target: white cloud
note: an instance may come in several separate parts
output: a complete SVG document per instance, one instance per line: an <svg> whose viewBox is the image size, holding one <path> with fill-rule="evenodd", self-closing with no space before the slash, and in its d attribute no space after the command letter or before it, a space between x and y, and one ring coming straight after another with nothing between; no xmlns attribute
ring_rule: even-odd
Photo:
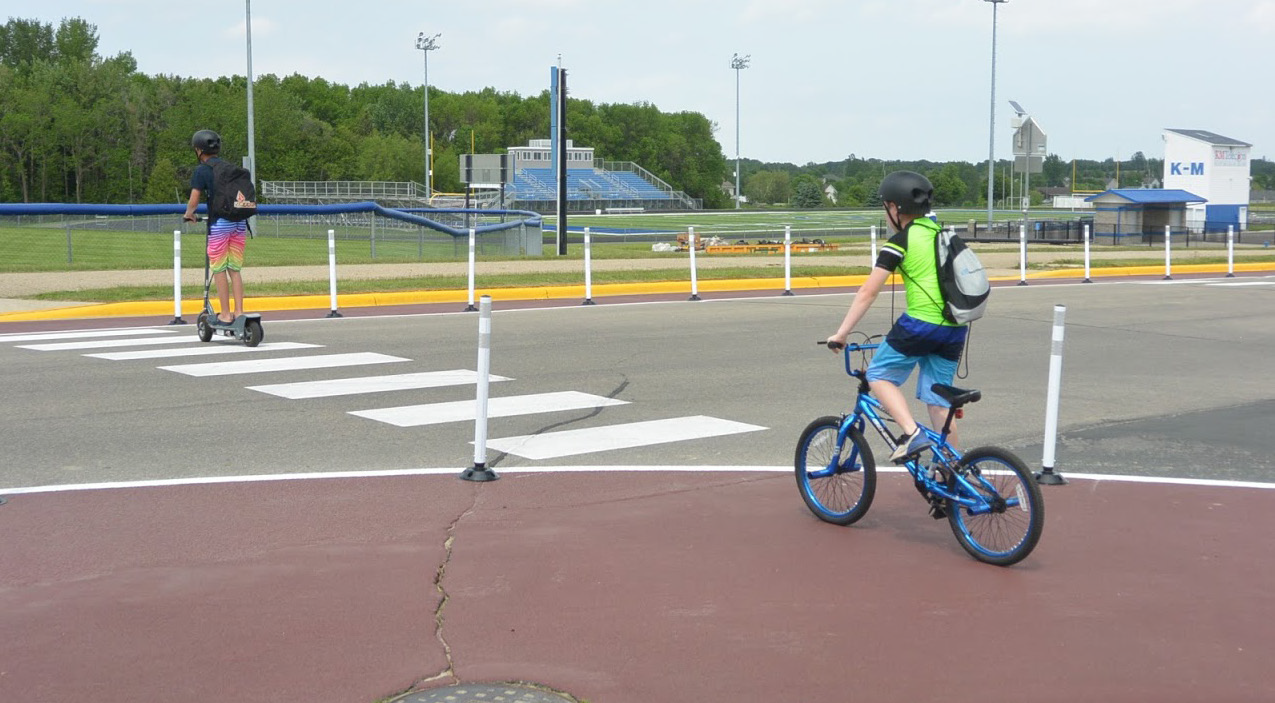
<svg viewBox="0 0 1275 703"><path fill-rule="evenodd" d="M1275 0L1265 0L1256 3L1250 10L1246 18L1246 23L1255 30L1263 34L1275 34Z"/></svg>
<svg viewBox="0 0 1275 703"><path fill-rule="evenodd" d="M254 38L261 37L268 37L274 34L276 23L268 17L254 15L252 18L252 33ZM242 39L246 37L246 31L247 23L246 19L241 19L235 24L224 31L223 34L226 38L238 39Z"/></svg>

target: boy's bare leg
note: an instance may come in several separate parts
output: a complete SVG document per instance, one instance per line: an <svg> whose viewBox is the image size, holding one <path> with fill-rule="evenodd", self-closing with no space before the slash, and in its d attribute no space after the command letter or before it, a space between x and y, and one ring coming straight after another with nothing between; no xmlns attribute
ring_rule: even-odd
<svg viewBox="0 0 1275 703"><path fill-rule="evenodd" d="M220 307L217 317L220 322L228 324L233 321L233 315L229 311L229 306L230 290L228 284L226 271L216 273L212 275L215 286Z"/></svg>
<svg viewBox="0 0 1275 703"><path fill-rule="evenodd" d="M949 408L935 405L927 405L927 407L932 424L933 430L940 432L946 419ZM946 440L949 445L953 447L958 447L957 423L954 417L950 428L950 432Z"/></svg>
<svg viewBox="0 0 1275 703"><path fill-rule="evenodd" d="M907 401L900 387L887 380L869 381L870 387L888 414L898 423L905 434L909 435L917 429L917 425L908 407Z"/></svg>
<svg viewBox="0 0 1275 703"><path fill-rule="evenodd" d="M230 270L229 274L232 288L235 305L234 312L235 316L244 314L244 296L242 276L240 271Z"/></svg>

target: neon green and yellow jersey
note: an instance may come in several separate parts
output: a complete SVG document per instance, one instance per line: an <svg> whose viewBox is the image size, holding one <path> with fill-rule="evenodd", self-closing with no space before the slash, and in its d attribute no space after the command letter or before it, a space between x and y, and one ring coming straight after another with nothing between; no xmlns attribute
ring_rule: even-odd
<svg viewBox="0 0 1275 703"><path fill-rule="evenodd" d="M946 320L942 313L942 295L939 283L935 253L935 243L941 227L929 217L920 217L915 219L902 231L892 236L883 246L877 258L876 266L891 272L901 272L905 283L907 314L918 320L944 326L959 326Z"/></svg>

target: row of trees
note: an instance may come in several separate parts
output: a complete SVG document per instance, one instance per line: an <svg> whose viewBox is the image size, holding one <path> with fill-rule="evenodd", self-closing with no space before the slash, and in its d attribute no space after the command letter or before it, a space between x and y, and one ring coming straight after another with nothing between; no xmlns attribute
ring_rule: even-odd
<svg viewBox="0 0 1275 703"><path fill-rule="evenodd" d="M184 202L195 161L188 143L192 132L211 127L223 136L223 154L236 159L246 154L246 79L238 76L213 80L139 74L131 54L99 57L97 28L80 19L66 19L57 26L13 18L0 28L0 201ZM265 75L254 81L255 140L259 180L423 180L422 87L391 83L350 87L317 78ZM634 161L714 208L730 202L719 186L729 171L709 120L698 112L664 113L651 104L597 104L572 98L566 107L571 138L608 160ZM549 91L530 97L489 89L458 94L430 90L430 126L434 142L434 184L437 190L459 192L458 156L466 152L493 153L549 135Z"/></svg>
<svg viewBox="0 0 1275 703"><path fill-rule="evenodd" d="M99 57L97 28L79 18L54 25L12 18L0 28L0 200L30 202L184 202L194 161L188 138L197 129L212 128L222 134L225 155L235 159L246 154L246 79L238 76L212 80L140 74L130 53ZM258 177L263 180L423 180L422 88L392 83L349 86L294 74L286 77L262 76L254 83ZM634 161L712 208L730 205L721 185L733 174L708 119L700 113L664 113L651 104L598 104L571 98L567 107L570 136L607 160ZM843 161L801 166L743 160L743 192L754 204L872 206L881 176L904 167L927 174L934 182L939 206L984 204L987 190L986 164L884 161L850 156ZM459 94L430 90L430 127L434 142L434 185L439 190L459 192L458 155L469 152L492 153L548 135L549 93L526 97L490 89ZM1120 171L1122 185L1140 185L1161 174L1161 162L1137 154L1127 161L1067 161L1050 154L1032 186L1068 186L1074 178L1077 190L1101 190ZM1253 161L1254 188L1275 189L1275 163ZM1008 162L999 163L993 183L997 202L1012 192ZM823 196L828 183L837 190L835 203Z"/></svg>
<svg viewBox="0 0 1275 703"><path fill-rule="evenodd" d="M876 192L883 176L890 171L905 169L924 173L934 183L936 205L941 207L962 206L985 206L988 185L986 163L910 161L885 161L878 159L863 159L852 155L843 161L801 166L745 160L741 164L744 194L751 203L767 205L866 207L880 205ZM1034 203L1039 204L1044 197L1038 188L1056 187L1082 191L1100 191L1112 186L1141 187L1155 185L1163 175L1163 162L1138 152L1126 160L1083 160L1067 161L1052 153L1043 160L1042 171L1031 175L1029 193ZM994 169L993 196L998 208L1012 194L1016 202L1021 195L1021 175L1012 173L1010 160L1001 160ZM1275 162L1257 158L1251 162L1252 187L1256 190L1275 190ZM828 200L823 193L828 184L836 190L836 200Z"/></svg>

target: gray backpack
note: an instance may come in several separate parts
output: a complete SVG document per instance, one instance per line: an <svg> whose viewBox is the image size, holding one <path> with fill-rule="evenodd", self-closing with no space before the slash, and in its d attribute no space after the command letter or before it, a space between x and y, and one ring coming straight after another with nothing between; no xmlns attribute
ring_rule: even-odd
<svg viewBox="0 0 1275 703"><path fill-rule="evenodd" d="M941 291L944 301L942 313L945 319L955 324L965 324L981 318L985 312L990 292L990 285L985 269L977 256L954 231L940 231L935 238L937 272Z"/></svg>

